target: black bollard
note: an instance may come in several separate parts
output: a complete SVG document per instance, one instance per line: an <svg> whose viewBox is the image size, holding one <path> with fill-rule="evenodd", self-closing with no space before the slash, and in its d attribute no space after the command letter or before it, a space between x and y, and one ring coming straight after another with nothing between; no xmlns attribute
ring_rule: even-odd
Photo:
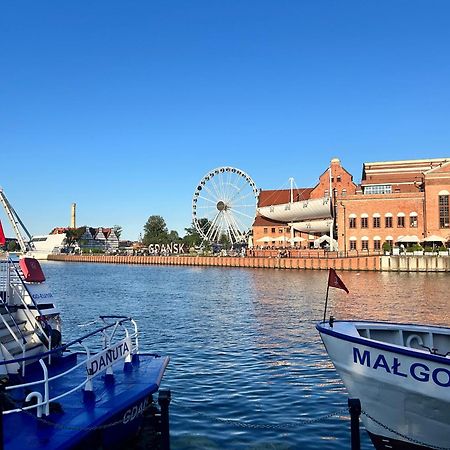
<svg viewBox="0 0 450 450"><path fill-rule="evenodd" d="M361 412L361 404L359 399L350 399L349 397L348 402L349 411L351 419L351 450L360 450L360 438L359 419Z"/></svg>
<svg viewBox="0 0 450 450"><path fill-rule="evenodd" d="M170 390L159 390L158 403L160 407L161 415L161 450L170 450L170 442L169 419L169 407L171 399L171 394Z"/></svg>
<svg viewBox="0 0 450 450"><path fill-rule="evenodd" d="M7 379L3 378L0 381L0 450L4 450L4 445L3 424L3 420L4 402L5 388L7 381Z"/></svg>

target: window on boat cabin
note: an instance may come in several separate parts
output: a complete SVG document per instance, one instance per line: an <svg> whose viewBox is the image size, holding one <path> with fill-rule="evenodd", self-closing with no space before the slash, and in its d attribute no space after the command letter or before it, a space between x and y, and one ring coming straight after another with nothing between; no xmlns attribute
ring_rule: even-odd
<svg viewBox="0 0 450 450"><path fill-rule="evenodd" d="M393 223L392 220L392 216L386 216L385 219L385 227L388 228L392 228L393 225L391 224Z"/></svg>
<svg viewBox="0 0 450 450"><path fill-rule="evenodd" d="M381 241L379 240L374 240L374 250L380 250L381 248Z"/></svg>
<svg viewBox="0 0 450 450"><path fill-rule="evenodd" d="M397 219L397 227L400 228L404 228L405 226L405 217L403 216L398 216Z"/></svg>
<svg viewBox="0 0 450 450"><path fill-rule="evenodd" d="M373 228L380 228L380 217L373 217Z"/></svg>
<svg viewBox="0 0 450 450"><path fill-rule="evenodd" d="M356 219L355 217L351 217L349 220L349 228L356 228Z"/></svg>
<svg viewBox="0 0 450 450"><path fill-rule="evenodd" d="M361 249L364 250L368 250L368 240L362 240L361 243Z"/></svg>
<svg viewBox="0 0 450 450"><path fill-rule="evenodd" d="M368 217L361 217L361 228L368 228Z"/></svg>
<svg viewBox="0 0 450 450"><path fill-rule="evenodd" d="M357 241L354 240L350 241L350 250L356 250L356 242Z"/></svg>
<svg viewBox="0 0 450 450"><path fill-rule="evenodd" d="M443 195L439 195L439 218L440 228L450 228L450 223L449 202L449 195L448 193Z"/></svg>

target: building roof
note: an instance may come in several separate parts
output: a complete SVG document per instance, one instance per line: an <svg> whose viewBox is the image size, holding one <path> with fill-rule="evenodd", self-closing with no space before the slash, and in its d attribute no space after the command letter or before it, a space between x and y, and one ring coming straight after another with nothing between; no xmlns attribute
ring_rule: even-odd
<svg viewBox="0 0 450 450"><path fill-rule="evenodd" d="M434 159L406 160L401 161L379 162L363 163L362 185L374 184L407 183L413 183L422 179L424 173L441 166L450 161L450 158L438 158Z"/></svg>
<svg viewBox="0 0 450 450"><path fill-rule="evenodd" d="M280 204L286 203L290 203L291 189L284 189L282 190L266 190L259 192L258 207L262 207ZM312 188L297 188L293 190L293 201L299 201L309 199L311 191L314 189Z"/></svg>
<svg viewBox="0 0 450 450"><path fill-rule="evenodd" d="M266 227L273 226L286 226L286 222L281 222L269 219L259 215L257 215L254 221L253 226L268 226Z"/></svg>

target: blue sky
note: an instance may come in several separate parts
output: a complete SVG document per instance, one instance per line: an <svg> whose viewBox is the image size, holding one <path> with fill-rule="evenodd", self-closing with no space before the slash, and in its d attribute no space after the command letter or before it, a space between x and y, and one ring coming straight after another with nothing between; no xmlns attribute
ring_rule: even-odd
<svg viewBox="0 0 450 450"><path fill-rule="evenodd" d="M450 4L449 0L304 1L226 0L28 1L3 1L0 11L0 120L1 186L33 234L48 233L52 227L69 225L71 202L78 204L78 225L103 226L122 225L124 238L137 239L149 215L162 214L169 228L183 233L191 221L191 200L196 185L208 170L228 164L246 171L261 189L286 188L288 177L294 177L298 186L312 187L334 156L360 181L362 162L450 156ZM0 217L9 236L5 215Z"/></svg>

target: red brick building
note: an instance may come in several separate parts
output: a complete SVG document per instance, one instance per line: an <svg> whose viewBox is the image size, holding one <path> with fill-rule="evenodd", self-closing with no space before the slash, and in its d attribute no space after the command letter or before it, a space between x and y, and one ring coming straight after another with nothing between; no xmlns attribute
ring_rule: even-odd
<svg viewBox="0 0 450 450"><path fill-rule="evenodd" d="M293 189L293 202L304 202L305 207L314 200L330 197L330 184L332 193L332 211L334 219L333 233L340 251L360 250L381 250L384 242L396 245L421 242L433 235L441 238L446 242L450 241L449 198L450 194L450 158L364 163L360 185L354 184L352 175L343 168L338 159L333 159L329 169L320 175L318 184L313 188ZM311 242L318 237L327 233L323 223L318 220L304 220L299 223L278 221L257 215L253 227L253 245L288 246L292 240L298 247L309 247ZM291 189L276 191L261 191L258 204L259 208L275 205L289 204L291 196Z"/></svg>

